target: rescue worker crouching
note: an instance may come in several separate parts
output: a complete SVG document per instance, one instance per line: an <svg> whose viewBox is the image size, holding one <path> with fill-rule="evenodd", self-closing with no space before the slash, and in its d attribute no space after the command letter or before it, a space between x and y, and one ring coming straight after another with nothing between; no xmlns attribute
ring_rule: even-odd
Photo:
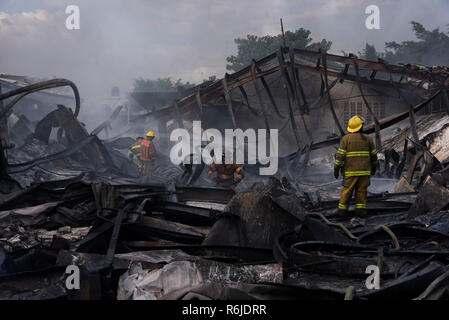
<svg viewBox="0 0 449 320"><path fill-rule="evenodd" d="M364 121L360 116L355 116L350 119L347 130L351 133L344 136L341 140L340 145L335 158L334 175L337 180L341 171L343 178L343 186L338 207L338 213L343 214L347 213L348 209L349 201L355 190L356 216L366 216L367 208L367 189L370 184L370 176L375 174L377 166L377 152L373 141L371 137L363 133L362 134Z"/></svg>
<svg viewBox="0 0 449 320"><path fill-rule="evenodd" d="M140 172L142 169L142 164L140 160L141 154L141 142L145 139L142 137L137 137L134 144L130 147L128 154L129 158L130 161L134 161L134 158L135 156L138 162L137 164Z"/></svg>
<svg viewBox="0 0 449 320"><path fill-rule="evenodd" d="M142 164L143 168L142 172L144 177L151 180L152 179L152 175L156 165L156 151L153 142L155 135L153 131L148 131L145 139L141 141L140 148L140 160Z"/></svg>
<svg viewBox="0 0 449 320"><path fill-rule="evenodd" d="M225 159L226 161L226 154L222 153L222 164L211 164L209 172L208 170L208 175L212 175L215 171L217 172L216 181L216 185L220 187L230 187L242 181L244 177L243 169L239 166L235 164L231 163L232 164L226 164ZM237 174L236 178L233 174Z"/></svg>

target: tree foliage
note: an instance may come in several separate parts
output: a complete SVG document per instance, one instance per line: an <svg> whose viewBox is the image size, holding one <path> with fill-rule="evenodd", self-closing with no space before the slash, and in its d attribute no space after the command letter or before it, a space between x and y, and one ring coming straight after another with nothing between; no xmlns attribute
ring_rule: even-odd
<svg viewBox="0 0 449 320"><path fill-rule="evenodd" d="M267 36L260 37L253 35L249 35L245 38L238 38L234 40L237 46L238 51L236 56L233 55L226 58L228 63L226 67L227 70L236 71L241 69L251 64L252 59L258 60L278 50L283 44L283 39L281 34L274 36L265 35ZM320 48L327 51L331 48L332 42L324 39L319 42L311 42L314 40L310 37L311 31L301 28L293 32L289 31L285 31L285 41L287 46L301 49L305 49L317 51Z"/></svg>
<svg viewBox="0 0 449 320"><path fill-rule="evenodd" d="M170 77L166 78L158 78L154 80L152 79L146 79L140 78L134 79L134 91L137 92L147 91L148 92L170 92L177 91L177 87L181 86L185 88L190 88L196 85L189 82L183 83L181 78L174 82L172 81Z"/></svg>
<svg viewBox="0 0 449 320"><path fill-rule="evenodd" d="M372 61L377 61L379 57L380 58L384 58L384 54L380 52L377 52L375 46L370 44L366 43L365 47L365 49L361 50L363 51L358 53L358 57L361 59Z"/></svg>
<svg viewBox="0 0 449 320"><path fill-rule="evenodd" d="M416 37L418 41L403 41L400 43L394 41L386 43L385 59L391 63L413 63L427 65L449 65L449 38L448 33L441 32L438 27L431 31L427 29L421 24L412 20L411 24Z"/></svg>

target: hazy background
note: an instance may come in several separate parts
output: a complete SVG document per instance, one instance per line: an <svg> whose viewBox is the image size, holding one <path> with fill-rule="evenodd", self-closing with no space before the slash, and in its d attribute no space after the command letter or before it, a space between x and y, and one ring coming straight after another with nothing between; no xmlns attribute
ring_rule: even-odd
<svg viewBox="0 0 449 320"><path fill-rule="evenodd" d="M212 75L222 77L226 70L226 57L236 53L235 38L244 38L247 34L262 35L274 35L280 33L279 18L283 17L285 30L295 30L300 27L311 30L313 41L320 41L323 37L333 42L331 52L338 53L342 51L356 53L364 48L366 42L373 44L382 52L386 41L402 41L415 39L409 22L413 20L420 22L428 29L439 28L446 32L449 21L449 0L386 0L382 1L348 0L227 0L163 0L0 0L0 73L5 73L38 77L61 77L70 79L77 84L84 99L108 97L112 86L118 85L123 93L132 89L133 78L147 78L170 77L198 83ZM381 30L366 30L365 25L365 7L371 4L379 5L381 12ZM68 31L65 27L65 7L71 3L80 7L81 29Z"/></svg>

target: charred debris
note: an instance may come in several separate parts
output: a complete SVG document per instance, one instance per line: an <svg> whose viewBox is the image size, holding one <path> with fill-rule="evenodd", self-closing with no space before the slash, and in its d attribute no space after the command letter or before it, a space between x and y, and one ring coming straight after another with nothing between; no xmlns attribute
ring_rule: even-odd
<svg viewBox="0 0 449 320"><path fill-rule="evenodd" d="M79 119L81 101L77 86L69 80L58 79L27 85L0 94L0 299L447 299L449 295L449 104L448 99L449 73L446 67L401 66L320 52L283 48L239 71L184 93L184 97L162 106L129 114L127 125L116 130L120 134L108 139L100 138L101 131L112 128L125 107L120 106L90 133ZM138 133L129 129L130 123L153 123L162 137L167 123L186 128L194 119L206 122L211 113L218 111L233 129L257 124L262 128L279 128L288 147L280 159L278 175L268 178L258 176L254 165L245 165L246 179L236 188L214 187L204 175L205 166L195 167L190 178L181 180L183 169L170 163L167 151L159 147L154 181L143 181L136 164L128 159L127 152ZM336 98L345 82L354 85L371 122L364 131L374 135L380 158L380 172L373 178L368 199L368 217L337 216L339 181L331 180L330 167L345 124ZM63 86L71 87L75 98L72 108L61 104L33 124L26 120L26 112L17 117L13 107L28 94ZM387 93L403 103L402 111L382 117L366 93L370 90ZM72 265L79 267L81 274L80 289L69 289L66 284L66 268ZM318 136L313 128L317 115L331 118L332 133ZM379 289L366 288L367 266L376 266L380 273ZM8 125L7 120L14 116L20 120ZM439 112L431 112L436 105L440 106ZM255 121L248 124L246 116Z"/></svg>

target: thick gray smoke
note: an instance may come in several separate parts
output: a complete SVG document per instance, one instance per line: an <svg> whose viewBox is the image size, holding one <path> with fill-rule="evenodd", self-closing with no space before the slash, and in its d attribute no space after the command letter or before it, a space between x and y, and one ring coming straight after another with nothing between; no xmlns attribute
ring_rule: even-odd
<svg viewBox="0 0 449 320"><path fill-rule="evenodd" d="M414 39L409 24L411 20L421 21L427 28L446 27L449 2L441 0L419 1L402 0L394 1L325 0L283 1L279 0L245 1L170 1L80 0L76 2L81 12L81 29L69 31L65 27L65 7L74 2L70 0L2 0L0 4L0 40L2 44L2 55L0 59L0 72L41 77L65 77L75 81L79 86L84 99L99 98L109 95L111 86L117 85L125 92L131 89L133 79L138 77L153 78L170 76L174 79L180 78L193 82L199 82L211 75L221 76L225 71L226 57L236 52L233 39L251 34L262 35L279 33L279 18L283 17L285 28L292 30L303 27L311 30L314 40L327 39L333 41L333 51L338 52L342 50L356 52L362 49L366 42L374 43L380 51L386 41ZM377 4L381 11L381 30L366 30L364 21L366 17L365 9L368 4Z"/></svg>
<svg viewBox="0 0 449 320"><path fill-rule="evenodd" d="M60 77L70 79L76 83L84 100L80 117L91 129L109 116L114 109L104 107L104 100L109 97L113 86L118 86L123 97L132 89L133 79L167 77L198 83L212 75L220 77L225 73L226 57L236 53L236 46L233 39L245 37L249 34L263 35L280 33L279 18L283 17L285 29L294 30L301 27L311 30L313 41L319 41L324 38L333 42L332 52L359 52L367 42L374 44L379 51L383 51L385 41L414 39L409 22L413 19L420 22L427 28L446 27L449 2L441 0L420 1L400 0L396 1L318 0L289 1L285 0L237 1L230 2L198 0L191 1L115 0L76 0L80 10L80 30L66 30L65 23L67 16L65 10L68 5L74 4L73 0L1 0L0 5L0 42L3 46L0 61L0 73L46 78ZM366 30L365 25L365 7L371 3L380 7L381 30Z"/></svg>

